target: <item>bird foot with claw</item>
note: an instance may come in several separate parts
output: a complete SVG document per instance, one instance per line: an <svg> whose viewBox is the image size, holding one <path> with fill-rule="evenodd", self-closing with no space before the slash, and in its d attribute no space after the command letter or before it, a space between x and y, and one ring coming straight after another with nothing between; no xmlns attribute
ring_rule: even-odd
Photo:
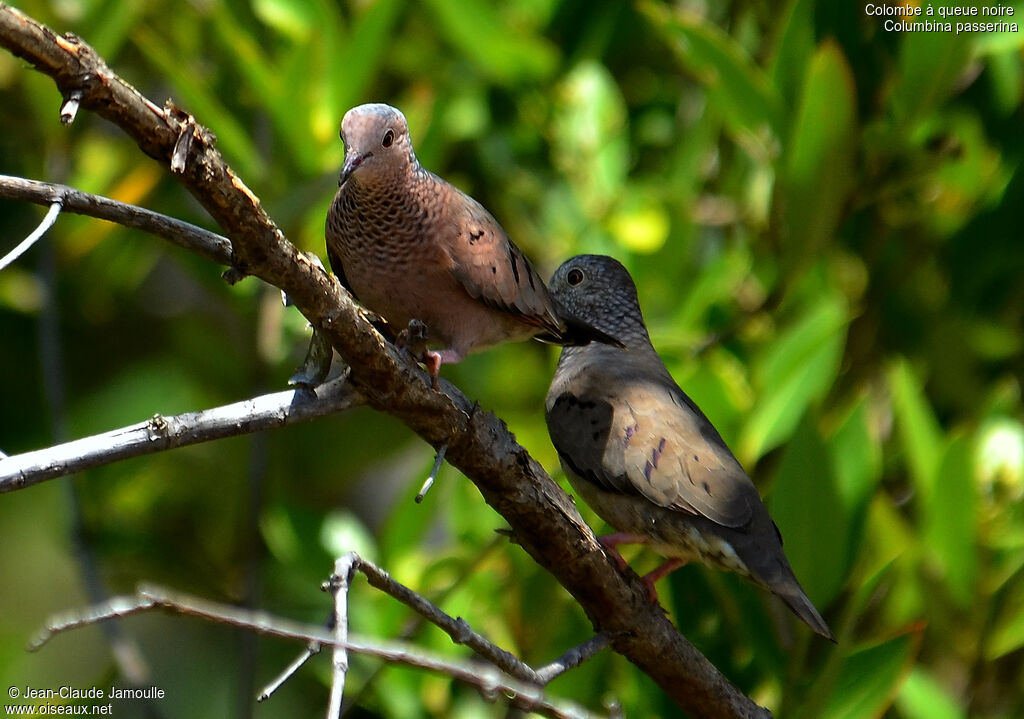
<svg viewBox="0 0 1024 719"><path fill-rule="evenodd" d="M427 326L424 322L414 319L409 321L408 326L399 332L395 340L395 345L400 348L406 350L416 361L421 361L427 352L428 330Z"/></svg>
<svg viewBox="0 0 1024 719"><path fill-rule="evenodd" d="M395 339L395 345L399 348L405 350L414 361L424 363L430 375L433 389L439 390L438 372L441 362L434 359L436 354L427 349L428 335L428 329L425 323L417 319L409 320L408 326L399 332Z"/></svg>

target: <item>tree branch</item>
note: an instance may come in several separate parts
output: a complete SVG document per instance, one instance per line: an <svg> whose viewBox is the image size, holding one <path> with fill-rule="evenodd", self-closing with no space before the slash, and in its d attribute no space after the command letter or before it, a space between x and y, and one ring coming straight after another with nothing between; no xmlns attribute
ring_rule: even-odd
<svg viewBox="0 0 1024 719"><path fill-rule="evenodd" d="M148 232L194 252L216 264L231 265L231 242L226 238L193 225L146 209L88 193L63 185L34 181L0 174L0 198L30 202L42 205L61 204L63 211L99 218Z"/></svg>
<svg viewBox="0 0 1024 719"><path fill-rule="evenodd" d="M514 706L555 719L596 719L596 715L568 702L556 702L547 698L540 689L512 678L495 669L475 663L444 658L398 642L370 641L353 635L341 640L334 631L261 612L218 603L151 585L143 585L138 588L135 595L122 595L79 612L69 612L50 618L42 630L29 645L30 651L37 651L58 634L99 622L159 609L210 620L286 639L297 639L312 644L332 647L444 674L476 688L490 701L501 695L506 695Z"/></svg>
<svg viewBox="0 0 1024 719"><path fill-rule="evenodd" d="M81 105L119 126L147 154L172 172L221 226L233 244L233 265L282 289L316 328L323 332L352 369L351 378L372 406L395 416L435 447L448 443L447 459L475 483L485 500L509 522L521 546L575 597L598 632L607 634L613 648L633 661L688 713L704 717L763 717L771 715L739 691L674 628L661 607L651 602L634 572L621 573L604 553L571 501L492 413L478 410L470 416L471 404L461 392L444 382L445 392L432 391L424 371L388 343L366 322L337 281L302 255L269 219L256 197L224 163L209 132L173 104L159 108L117 77L87 44L71 36L60 37L9 6L0 4L0 44L53 78L65 99L75 90L82 91Z"/></svg>
<svg viewBox="0 0 1024 719"><path fill-rule="evenodd" d="M156 415L149 420L108 432L42 449L0 459L0 493L17 490L43 481L133 457L221 438L249 433L310 420L361 405L366 401L349 381L346 374L320 386L313 392L304 389L283 391L207 410L168 417Z"/></svg>
<svg viewBox="0 0 1024 719"><path fill-rule="evenodd" d="M326 715L326 719L337 719L341 714L345 683L349 667L348 655L346 649L349 634L348 609L348 594L358 557L353 551L335 560L334 571L326 587L333 594L334 610L332 614L332 632L335 642L333 649L332 662L333 672L329 703Z"/></svg>

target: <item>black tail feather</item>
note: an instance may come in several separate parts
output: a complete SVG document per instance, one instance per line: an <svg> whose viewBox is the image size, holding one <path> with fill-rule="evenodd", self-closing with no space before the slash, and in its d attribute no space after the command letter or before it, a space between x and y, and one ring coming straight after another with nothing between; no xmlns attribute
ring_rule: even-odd
<svg viewBox="0 0 1024 719"><path fill-rule="evenodd" d="M621 341L605 332L573 316L564 313L560 316L566 328L558 335L548 332L537 335L536 339L548 343L564 346L581 346L594 342L598 342L619 348L626 347Z"/></svg>

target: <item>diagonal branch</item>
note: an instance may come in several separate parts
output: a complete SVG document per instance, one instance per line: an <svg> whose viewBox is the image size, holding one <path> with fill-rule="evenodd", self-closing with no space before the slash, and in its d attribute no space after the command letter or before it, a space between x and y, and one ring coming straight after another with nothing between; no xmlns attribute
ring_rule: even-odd
<svg viewBox="0 0 1024 719"><path fill-rule="evenodd" d="M470 416L471 402L447 382L443 393L432 390L423 371L387 342L365 320L337 281L302 255L270 220L257 199L223 161L209 132L176 106L157 107L115 75L87 44L71 36L60 36L6 5L0 3L0 44L53 78L65 99L74 91L82 91L80 105L119 126L147 154L173 173L220 225L233 244L233 265L285 291L304 315L322 332L351 367L351 379L372 406L395 416L435 447L448 443L447 459L475 483L485 500L509 522L521 546L567 588L588 615L596 631L608 635L612 647L636 664L688 713L704 717L762 717L770 715L739 691L675 629L660 606L650 602L635 573L621 574L603 552L571 501L492 413L478 410Z"/></svg>
<svg viewBox="0 0 1024 719"><path fill-rule="evenodd" d="M339 623L347 611L338 594L348 591L351 581L350 575L354 570L364 574L370 585L407 605L425 619L449 635L454 643L465 645L504 673L520 681L541 687L605 649L608 645L607 637L598 635L569 650L556 660L536 670L510 652L494 644L472 629L464 619L452 617L427 598L393 579L389 573L354 552L350 552L336 560L333 578L323 587L335 594L335 612L332 618L335 633L340 630ZM264 701L309 659L320 651L320 645L314 642L308 645L300 655L260 693L258 701ZM344 672L335 662L335 676L341 675L341 680L335 679L332 689L344 684Z"/></svg>
<svg viewBox="0 0 1024 719"><path fill-rule="evenodd" d="M192 251L213 262L225 265L231 265L231 242L226 238L193 225L149 210L85 192L63 185L35 181L0 174L0 198L25 201L43 205L59 203L64 211L99 218L151 233Z"/></svg>
<svg viewBox="0 0 1024 719"><path fill-rule="evenodd" d="M504 694L512 705L554 719L595 719L596 715L566 701L555 702L547 698L541 689L513 678L495 669L472 662L454 660L427 653L399 642L371 641L349 634L343 638L333 631L265 613L227 605L150 585L138 586L136 594L119 596L81 611L67 612L49 619L43 629L29 644L30 651L37 651L59 634L99 622L160 609L180 614L202 618L282 638L303 640L310 644L328 646L444 674L478 689L484 697L492 701Z"/></svg>
<svg viewBox="0 0 1024 719"><path fill-rule="evenodd" d="M314 393L307 390L291 390L274 393L207 410L166 417L157 414L149 420L108 432L21 454L0 458L0 493L17 490L43 481L145 454L306 421L361 405L366 401L344 375L318 387Z"/></svg>

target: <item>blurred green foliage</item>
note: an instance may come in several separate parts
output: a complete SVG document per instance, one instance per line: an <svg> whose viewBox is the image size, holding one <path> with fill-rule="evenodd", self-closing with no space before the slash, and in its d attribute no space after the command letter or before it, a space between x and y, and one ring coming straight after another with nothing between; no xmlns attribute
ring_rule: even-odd
<svg viewBox="0 0 1024 719"><path fill-rule="evenodd" d="M663 584L662 597L680 628L733 681L782 717L1024 717L1024 415L1020 398L1024 361L1024 171L1024 35L889 32L857 2L637 2L430 0L266 0L180 3L118 0L25 1L22 9L61 32L73 31L97 48L114 70L158 103L169 96L217 134L221 151L297 246L323 253L323 221L344 151L336 130L346 108L365 101L387 101L405 110L421 161L483 201L536 263L549 271L571 253L611 252L633 271L656 345L680 383L708 413L766 495L799 578L840 637L836 647L816 639L771 598L732 577L688 566ZM81 630L30 656L22 648L47 614L86 603L74 536L92 552L107 591L124 592L143 579L320 623L329 609L318 587L338 553L355 547L531 663L543 663L588 636L588 623L566 593L521 551L493 533L503 523L466 480L447 467L422 506L411 502L433 459L429 448L389 417L362 410L321 422L120 463L75 478L83 527L74 533L74 506L63 479L0 498L0 677L17 686L104 686L118 677L101 632ZM0 278L0 448L9 454L164 414L209 407L282 386L304 349L305 322L255 279L228 288L215 267L150 237L85 218L65 216L44 242ZM118 132L88 112L62 128L53 82L0 53L0 172L66 183L208 226L197 203ZM150 616L122 622L142 647L152 680L169 694L156 708L163 717L247 715L255 693L299 648L176 617ZM554 473L558 464L542 423L542 402L556 355L549 348L521 343L476 356L444 373L508 422L523 444ZM358 717L499 717L505 710L442 678L356 659L349 677ZM550 690L595 708L616 699L631 718L678 715L652 683L621 658L606 653L556 681ZM261 717L321 715L329 664L321 657L258 710ZM353 631L390 638L409 630L410 612L358 582L352 600ZM39 221L40 207L0 204L3 248L12 247ZM437 630L414 634L423 645L458 654ZM642 572L657 560L639 551L632 562ZM143 716L143 706L124 704L117 716Z"/></svg>

